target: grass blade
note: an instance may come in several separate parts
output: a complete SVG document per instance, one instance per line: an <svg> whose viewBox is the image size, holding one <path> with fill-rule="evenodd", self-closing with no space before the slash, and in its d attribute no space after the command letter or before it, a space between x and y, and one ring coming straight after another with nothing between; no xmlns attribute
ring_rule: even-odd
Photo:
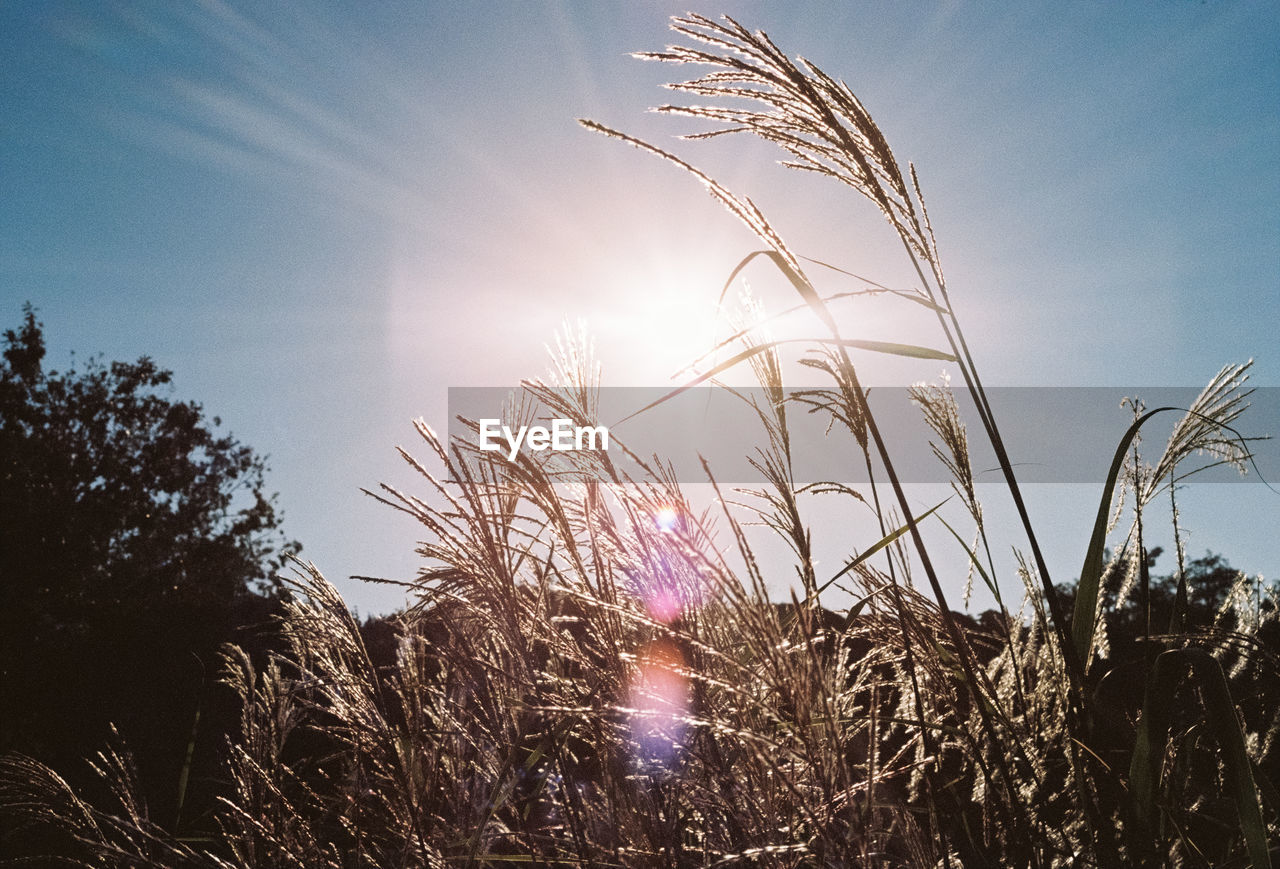
<svg viewBox="0 0 1280 869"><path fill-rule="evenodd" d="M853 559L815 591L815 595L820 594L832 585L836 581L892 543L939 509L950 500L951 496L924 513L919 515L882 538L876 543Z"/></svg>
<svg viewBox="0 0 1280 869"><path fill-rule="evenodd" d="M1165 651L1156 660L1137 733L1130 771L1130 791L1136 818L1149 832L1154 830L1158 814L1157 795L1163 757L1170 723L1175 710L1178 683L1188 671L1194 672L1203 701L1206 720L1220 747L1228 788L1235 803L1251 864L1258 869L1270 869L1266 826L1262 817L1258 790L1226 678L1217 659L1204 650L1195 647Z"/></svg>
<svg viewBox="0 0 1280 869"><path fill-rule="evenodd" d="M813 343L834 345L905 357L949 361L955 361L954 357L947 353L935 349L914 345L870 340L837 338L817 339L794 338L774 340L748 348L618 421L615 427L705 382L755 356L784 344L800 343L809 344Z"/></svg>
<svg viewBox="0 0 1280 869"><path fill-rule="evenodd" d="M1095 615L1105 559L1104 553L1108 523L1114 490L1128 450L1141 427L1147 420L1159 413L1179 409L1175 407L1165 406L1148 411L1133 422L1122 438L1115 452L1103 490L1096 519L1079 580L1072 624L1072 638L1081 666L1087 670L1095 626Z"/></svg>

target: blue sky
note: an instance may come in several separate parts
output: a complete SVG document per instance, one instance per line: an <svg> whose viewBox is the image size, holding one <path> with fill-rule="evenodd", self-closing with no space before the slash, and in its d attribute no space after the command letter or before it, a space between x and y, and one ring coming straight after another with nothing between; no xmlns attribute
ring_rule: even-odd
<svg viewBox="0 0 1280 869"><path fill-rule="evenodd" d="M681 71L625 56L667 44L666 19L687 3L26 3L0 4L0 312L11 326L30 299L46 324L51 364L65 368L72 351L126 359L148 354L175 371L178 396L199 400L241 439L269 456L289 532L363 611L386 609L396 598L341 579L349 574L412 575L418 528L358 492L383 480L414 487L393 449L413 445L415 416L444 429L448 386L510 385L545 370L544 346L564 319L585 318L598 339L607 384L660 385L712 337L711 304L727 272L754 244L748 234L675 169L578 128L573 119L588 116L675 148L760 204L798 250L892 283L909 281L892 239L863 201L771 164L776 155L749 142L673 143L690 123L643 113ZM1153 3L733 3L695 8L712 16L725 10L846 81L862 97L902 159L916 162L959 312L987 382L1010 385L1199 385L1227 362L1256 356L1255 382L1280 387L1275 335L1280 308L1280 9L1273 3ZM1256 486L1205 486L1190 549L1216 548L1250 571L1280 571L1274 542L1280 499ZM1086 494L1046 489L1032 498L1064 534L1050 549L1059 580L1075 575L1082 550ZM935 367L871 366L868 383L904 383L937 375ZM868 316L865 337L904 339L890 316ZM1254 420L1255 429L1280 434L1280 420ZM762 283L765 303L790 304Z"/></svg>

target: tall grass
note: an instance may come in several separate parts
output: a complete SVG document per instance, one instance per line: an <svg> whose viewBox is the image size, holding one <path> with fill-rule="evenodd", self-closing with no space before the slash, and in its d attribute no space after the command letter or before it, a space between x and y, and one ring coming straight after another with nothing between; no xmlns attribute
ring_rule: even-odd
<svg viewBox="0 0 1280 869"><path fill-rule="evenodd" d="M446 441L418 422L429 462L401 450L423 481L421 494L384 486L374 496L420 521L426 532L416 605L400 618L396 660L379 669L341 598L313 566L300 564L283 628L290 650L259 669L235 648L226 652L224 681L241 700L240 734L226 748L227 793L199 836L158 829L132 797L125 760L104 755L103 776L116 785L116 805L88 805L38 763L10 757L3 770L4 801L32 826L55 826L74 842L84 866L375 867L531 864L614 866L1024 866L1270 865L1266 843L1278 835L1275 788L1277 703L1240 703L1239 685L1276 685L1276 650L1262 639L1277 619L1274 595L1232 593L1211 625L1190 623L1184 574L1172 624L1144 624L1145 660L1127 679L1139 694L1103 690L1109 599L1148 592L1145 512L1156 497L1176 497L1184 466L1198 450L1244 467L1249 446L1231 427L1244 406L1248 365L1225 368L1183 418L1157 465L1145 466L1134 445L1151 411L1140 410L1112 461L1073 602L1055 588L948 290L914 167L904 173L868 111L845 85L735 23L691 16L672 23L688 44L646 57L710 70L675 88L707 104L661 109L725 125L703 135L750 133L781 146L793 168L820 173L870 199L895 231L921 285L895 298L934 312L938 331L909 346L848 336L835 307L758 208L679 157L591 121L585 125L655 153L690 173L761 239L764 262L783 273L820 329L802 363L828 376L829 385L786 397L781 349L753 318L689 384L748 363L760 385L759 490L724 492L707 465L717 507L697 513L663 465L632 454L625 468L607 453L517 454L480 451L473 436ZM969 464L969 437L946 387L912 390L963 509L958 519L912 508L853 361L867 351L951 361L976 399L983 437L992 443L1021 521L1014 566L996 560L1011 541L986 523ZM525 385L527 401L509 409L513 423L541 408L584 425L596 423L599 374L585 338L560 343L555 377ZM859 491L834 481L806 487L795 480L789 413L827 413L834 423L828 449L853 451L888 482ZM821 575L805 515L819 495L872 507L881 539L861 541L834 576ZM998 604L983 626L953 611L932 546L958 546ZM798 584L789 602L774 602L747 521L768 527L793 556ZM1132 527L1106 559L1123 490L1133 493ZM855 604L837 612L823 605L833 583L852 593Z"/></svg>

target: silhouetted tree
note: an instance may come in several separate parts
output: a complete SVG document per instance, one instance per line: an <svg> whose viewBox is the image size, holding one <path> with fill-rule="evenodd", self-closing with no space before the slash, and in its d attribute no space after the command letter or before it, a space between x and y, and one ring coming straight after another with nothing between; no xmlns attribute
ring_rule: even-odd
<svg viewBox="0 0 1280 869"><path fill-rule="evenodd" d="M47 371L43 328L29 304L21 328L5 331L0 377L0 715L0 751L20 750L72 774L104 741L113 722L138 761L141 780L159 821L171 823L200 707L217 677L215 652L243 623L266 623L276 587L271 577L284 554L295 546L280 535L280 515L264 488L265 460L230 436L217 433L219 419L206 420L200 405L167 397L172 375L144 356L135 363L90 361L82 370ZM206 709L200 743L206 746L218 722ZM200 749L212 762L213 744Z"/></svg>

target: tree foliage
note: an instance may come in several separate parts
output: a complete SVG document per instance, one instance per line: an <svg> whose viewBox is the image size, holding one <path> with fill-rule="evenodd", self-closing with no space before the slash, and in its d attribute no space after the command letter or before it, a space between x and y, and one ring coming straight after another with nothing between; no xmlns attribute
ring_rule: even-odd
<svg viewBox="0 0 1280 869"><path fill-rule="evenodd" d="M199 404L170 397L172 375L149 358L106 364L97 359L62 372L45 368L44 329L29 304L20 329L6 330L0 376L0 580L5 602L0 609L0 750L16 749L66 767L101 744L113 722L137 754L144 781L163 782L165 803L176 802L176 774L189 744L202 684L213 682L214 653L242 621L262 618L275 586L271 577L292 545L280 536L281 516L265 487L265 459L208 420Z"/></svg>

